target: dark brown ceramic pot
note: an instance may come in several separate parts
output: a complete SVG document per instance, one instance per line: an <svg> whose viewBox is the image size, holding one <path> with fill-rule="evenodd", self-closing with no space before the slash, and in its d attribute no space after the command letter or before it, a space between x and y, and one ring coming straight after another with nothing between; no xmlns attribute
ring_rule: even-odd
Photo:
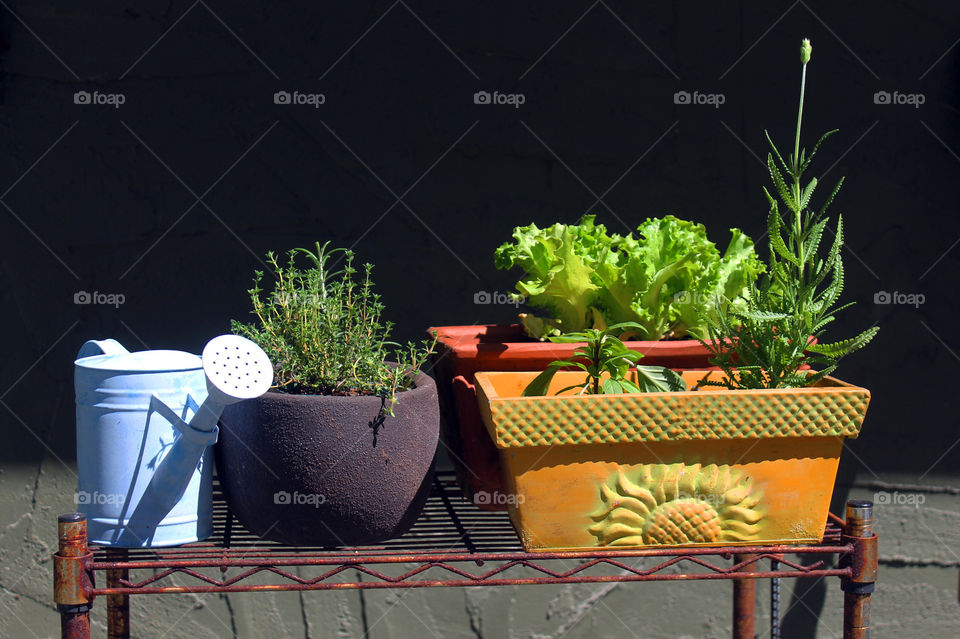
<svg viewBox="0 0 960 639"><path fill-rule="evenodd" d="M220 442L215 448L219 479L232 514L252 533L260 538L288 544L316 546L346 546L376 543L402 534L414 523L428 495L439 430L439 411L435 381L421 372L413 389L398 393L393 415L379 419L382 403L380 397L299 395L274 392L227 407L221 419Z"/></svg>

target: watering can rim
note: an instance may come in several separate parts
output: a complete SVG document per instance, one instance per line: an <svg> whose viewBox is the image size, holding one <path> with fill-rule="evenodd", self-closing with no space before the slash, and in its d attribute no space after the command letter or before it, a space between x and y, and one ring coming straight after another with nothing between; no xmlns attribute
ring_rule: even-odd
<svg viewBox="0 0 960 639"><path fill-rule="evenodd" d="M141 373L154 373L192 371L202 369L202 361L200 356L184 351L160 349L158 350L137 351L119 354L99 354L76 359L74 363L76 367L103 371Z"/></svg>

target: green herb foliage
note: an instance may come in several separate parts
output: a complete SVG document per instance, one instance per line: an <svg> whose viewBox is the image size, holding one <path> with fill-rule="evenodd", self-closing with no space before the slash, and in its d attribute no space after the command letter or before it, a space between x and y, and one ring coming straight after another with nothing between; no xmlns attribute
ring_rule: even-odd
<svg viewBox="0 0 960 639"><path fill-rule="evenodd" d="M554 361L525 388L523 396L545 396L555 375L561 368L577 368L587 373L583 383L561 389L556 394L579 388L579 394L602 394L679 391L687 389L682 377L674 371L663 367L649 366L636 366L637 361L643 357L641 353L629 349L611 333L640 329L640 325L627 322L610 326L603 330L591 328L550 338L555 343L585 343L574 351L574 358L566 361L560 360Z"/></svg>
<svg viewBox="0 0 960 639"><path fill-rule="evenodd" d="M689 336L706 336L705 317L715 314L719 305L742 306L741 292L764 268L754 251L752 240L737 229L731 229L732 239L723 255L708 238L704 226L670 216L648 219L637 228L636 236L611 234L589 214L576 225L555 224L542 230L533 224L513 229L513 240L497 248L494 261L498 269L522 268L527 276L517 283L517 299L544 311L546 316L520 315L528 334L539 339L616 324L630 323L619 337L648 340Z"/></svg>
<svg viewBox="0 0 960 639"><path fill-rule="evenodd" d="M709 339L703 342L711 351L711 362L723 370L723 381L700 383L731 388L761 388L802 387L816 383L835 369L839 360L869 343L880 329L873 327L852 338L828 343L820 341L826 326L835 320L835 314L853 303L837 304L845 282L841 251L843 246L843 222L839 215L832 243L824 255L820 248L826 232L831 232L826 212L844 182L842 177L818 210L810 205L817 183L816 177L803 186L801 179L822 142L836 131L829 131L819 139L809 154L799 148L807 63L812 48L806 39L801 48L802 75L794 152L785 159L766 133L771 150L767 157L767 165L779 202L764 188L770 206L768 217L769 254L766 274L748 288L746 308L721 307L721 312L708 319ZM786 220L781 213L781 204L788 210ZM807 366L818 369L814 371L803 370Z"/></svg>
<svg viewBox="0 0 960 639"><path fill-rule="evenodd" d="M433 344L425 342L422 347L409 342L405 347L389 340L393 325L381 319L384 307L374 289L371 264L364 264L361 274L354 266L354 253L346 249L328 249L329 243L316 244L315 251L301 248L290 250L286 265L281 265L272 251L266 258L275 278L270 291L262 289L264 272L256 271L253 286L249 291L256 323L247 324L233 320L232 332L249 338L262 347L273 362L276 389L301 394L378 395L387 399L386 410L391 415L397 392L411 388L416 372L433 350ZM337 253L343 256L342 268L332 272L330 261ZM305 269L298 266L298 258L306 262Z"/></svg>

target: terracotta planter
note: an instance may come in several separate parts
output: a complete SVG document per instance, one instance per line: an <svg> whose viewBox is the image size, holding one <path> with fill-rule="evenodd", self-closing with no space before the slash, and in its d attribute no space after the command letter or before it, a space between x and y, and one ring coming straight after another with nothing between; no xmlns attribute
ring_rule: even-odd
<svg viewBox="0 0 960 639"><path fill-rule="evenodd" d="M474 374L481 371L542 371L551 361L571 357L578 344L558 344L533 340L524 336L522 324L435 327L428 330L438 332L438 350L434 358L442 415L442 435L455 465L460 483L466 495L481 507L491 509L506 509L497 450L488 436L477 407ZM707 368L708 351L697 340L671 340L667 341L626 341L627 346L644 354L643 364L692 369Z"/></svg>
<svg viewBox="0 0 960 639"><path fill-rule="evenodd" d="M522 390L537 373L477 372L478 403L490 437L499 450L511 517L527 550L559 550L601 546L626 547L690 546L816 543L822 538L844 438L858 436L871 394L867 390L830 378L805 389L742 391L712 390L646 394L521 397ZM581 372L558 372L550 391L554 391L584 378ZM688 385L700 379L704 371L683 371Z"/></svg>
<svg viewBox="0 0 960 639"><path fill-rule="evenodd" d="M372 544L403 534L415 521L428 495L439 430L439 416L436 388L430 376L419 374L415 388L400 393L393 413L377 425L382 403L379 397L299 395L271 392L258 399L245 401L226 408L222 417L219 443L215 448L219 479L231 511L249 531L261 538L294 545L329 546Z"/></svg>

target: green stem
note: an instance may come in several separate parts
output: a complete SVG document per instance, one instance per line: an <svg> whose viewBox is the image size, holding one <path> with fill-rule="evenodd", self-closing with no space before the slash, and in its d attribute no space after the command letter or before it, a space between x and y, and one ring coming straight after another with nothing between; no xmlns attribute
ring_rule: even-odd
<svg viewBox="0 0 960 639"><path fill-rule="evenodd" d="M796 130L793 174L794 182L794 196L797 206L794 217L794 233L796 245L800 262L798 283L802 289L805 283L805 265L802 230L802 211L800 205L801 194L800 175L800 138L804 100L807 63L803 63L802 72L799 104ZM799 312L803 313L803 300L801 299Z"/></svg>
<svg viewBox="0 0 960 639"><path fill-rule="evenodd" d="M806 63L804 63L802 69L801 86L796 131L795 144L795 148L793 156L793 176L794 181L793 188L795 201L799 207L801 194L800 179L800 138L802 123L806 74ZM800 218L802 211L795 211L794 225L794 229L799 242L801 222ZM802 257L802 251L799 257Z"/></svg>
<svg viewBox="0 0 960 639"><path fill-rule="evenodd" d="M594 366L599 367L602 344L606 336L604 332L594 345L593 362ZM600 390L600 384L599 371L598 369L597 374L593 379L593 394L599 394Z"/></svg>
<svg viewBox="0 0 960 639"><path fill-rule="evenodd" d="M800 135L803 110L806 72L806 63L804 63L802 69L802 74L800 95L795 142L794 165L794 170L795 174L798 173L799 164Z"/></svg>

